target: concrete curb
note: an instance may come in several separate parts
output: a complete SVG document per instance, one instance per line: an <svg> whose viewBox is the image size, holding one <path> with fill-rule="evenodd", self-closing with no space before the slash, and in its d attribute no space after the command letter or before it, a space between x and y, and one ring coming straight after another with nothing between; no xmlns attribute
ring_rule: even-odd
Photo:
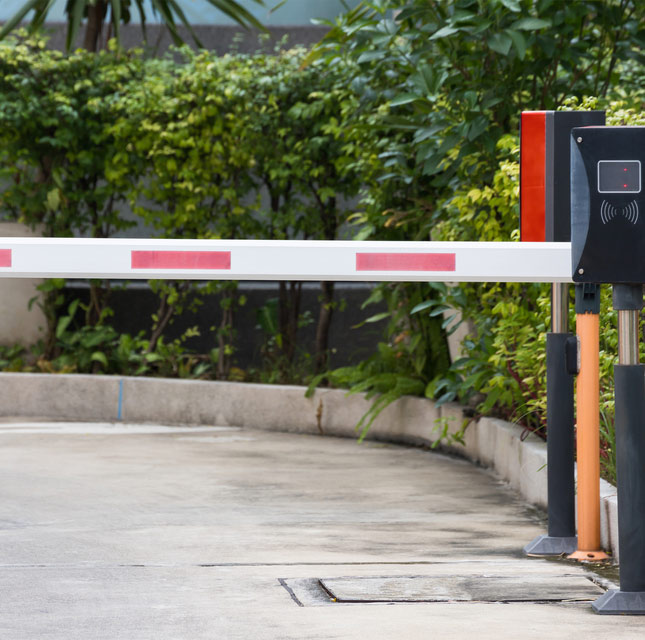
<svg viewBox="0 0 645 640"><path fill-rule="evenodd" d="M209 424L356 438L355 426L372 404L363 394L348 395L343 390L319 389L309 398L304 397L304 387L150 378L52 374L0 373L0 416L44 416L52 419L88 421L160 422L167 424ZM454 441L443 448L491 469L515 489L529 502L542 508L547 506L546 444L532 434L525 434L522 428L498 419L482 418L475 422L469 421L458 404L446 404L438 408L433 401L416 397L403 397L383 410L371 427L367 438L398 443L433 446L442 434L456 435L463 431L462 442ZM601 480L601 544L618 558L617 502L615 487Z"/></svg>

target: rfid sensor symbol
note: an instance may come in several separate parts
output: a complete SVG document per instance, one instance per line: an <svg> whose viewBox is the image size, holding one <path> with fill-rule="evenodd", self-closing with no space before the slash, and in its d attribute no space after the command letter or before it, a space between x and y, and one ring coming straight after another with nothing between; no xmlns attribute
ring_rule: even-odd
<svg viewBox="0 0 645 640"><path fill-rule="evenodd" d="M606 224L614 218L618 213L617 209L613 205L609 204L606 200L603 200L600 210L600 214L603 224Z"/></svg>
<svg viewBox="0 0 645 640"><path fill-rule="evenodd" d="M636 201L632 201L623 208L619 209L605 200L603 200L600 209L600 216L603 224L607 224L619 214L626 218L630 223L635 225L639 218L639 209Z"/></svg>
<svg viewBox="0 0 645 640"><path fill-rule="evenodd" d="M636 201L632 201L625 207L623 209L621 213L630 223L634 224L638 221L639 215L639 211L638 206Z"/></svg>

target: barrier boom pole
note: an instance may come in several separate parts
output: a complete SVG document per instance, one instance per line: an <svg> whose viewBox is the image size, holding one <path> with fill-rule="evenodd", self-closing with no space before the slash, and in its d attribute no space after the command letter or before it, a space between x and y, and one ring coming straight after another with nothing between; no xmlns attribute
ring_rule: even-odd
<svg viewBox="0 0 645 640"><path fill-rule="evenodd" d="M260 280L474 282L571 282L569 243L444 242L212 240L85 239L78 238L0 238L0 277L45 277L126 279Z"/></svg>

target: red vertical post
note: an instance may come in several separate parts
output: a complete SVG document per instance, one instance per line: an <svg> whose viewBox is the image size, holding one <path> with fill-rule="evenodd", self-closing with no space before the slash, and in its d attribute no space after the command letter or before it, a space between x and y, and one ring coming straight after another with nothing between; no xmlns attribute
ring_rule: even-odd
<svg viewBox="0 0 645 640"><path fill-rule="evenodd" d="M522 241L537 242L545 242L545 187L546 183L545 170L546 161L545 157L546 145L546 111L535 111L521 113L520 184L520 236Z"/></svg>

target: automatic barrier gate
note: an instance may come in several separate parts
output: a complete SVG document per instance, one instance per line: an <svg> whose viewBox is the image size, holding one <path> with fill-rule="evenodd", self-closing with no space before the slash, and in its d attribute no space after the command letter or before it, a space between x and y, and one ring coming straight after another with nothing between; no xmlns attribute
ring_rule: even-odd
<svg viewBox="0 0 645 640"><path fill-rule="evenodd" d="M557 224L544 218L533 242L381 242L317 241L0 238L0 277L55 277L120 279L274 280L505 282L552 282L552 335L565 337L568 305L565 285L575 280L585 286L577 291L577 314L596 313L597 283L614 283L614 305L619 313L619 364L615 372L621 590L608 592L592 605L596 612L614 614L645 614L645 365L638 364L638 314L642 308L645 277L645 202L641 188L641 167L645 160L645 127L587 127L573 130L571 142L571 243L558 236ZM573 441L572 380L563 360L567 340L550 340L546 347L557 366L550 368L547 382L551 419L555 410L562 410L565 455L549 442L549 534L534 542L539 546L576 544L575 533L569 534L573 502L568 491L573 482L573 453L568 443ZM560 477L567 486L565 499L554 512L551 502L563 488L557 485ZM567 523L553 535L550 521L564 513ZM546 115L541 135L553 144L553 121L550 134ZM554 186L552 174L551 189L537 189L537 199L563 188ZM589 303L584 293L594 290L596 297ZM571 125L563 120L560 128Z"/></svg>

